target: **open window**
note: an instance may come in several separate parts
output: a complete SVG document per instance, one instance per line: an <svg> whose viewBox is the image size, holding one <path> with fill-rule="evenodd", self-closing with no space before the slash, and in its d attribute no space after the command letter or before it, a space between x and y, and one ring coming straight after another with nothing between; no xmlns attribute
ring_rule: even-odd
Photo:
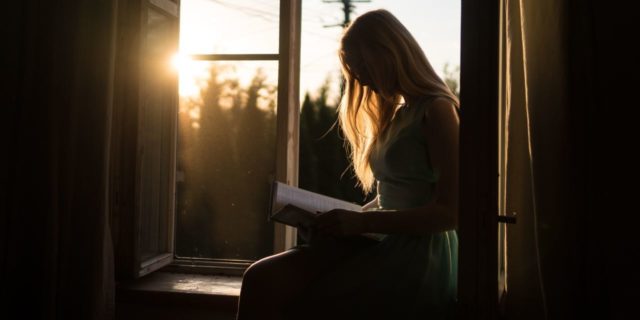
<svg viewBox="0 0 640 320"><path fill-rule="evenodd" d="M253 262L261 258L284 250L294 245L295 229L268 221L271 182L275 179L295 185L297 181L297 166L299 99L300 1L207 1L193 0L182 4L183 19L179 62L182 74L178 134L176 229L176 259L174 267L183 271L191 271L240 275Z"/></svg>
<svg viewBox="0 0 640 320"><path fill-rule="evenodd" d="M172 262L176 256L174 248L174 223L180 219L185 183L198 179L188 172L178 150L188 147L179 137L179 124L194 129L204 124L191 120L204 119L205 113L196 109L185 111L189 117L179 119L177 73L169 73L170 56L177 51L180 5L179 1L161 0L139 0L119 3L114 106L111 153L110 181L111 217L116 251L118 276L130 278L142 276ZM498 287L497 227L498 203L498 102L499 1L481 5L462 0L461 75L461 176L459 296L461 315L494 315L496 311ZM262 67L262 78L267 90L245 91L245 98L259 100L264 95L273 97L263 107L256 102L253 115L271 112L262 129L258 123L246 143L271 147L273 160L262 160L235 148L233 156L244 161L259 161L267 170L250 182L258 189L250 189L256 199L268 199L268 179L274 178L296 186L298 178L298 151L301 0L281 0L277 7L243 10L259 20L276 22L277 38L264 37L272 45L255 51L240 47L224 52L214 49L184 53L199 61L194 63L217 67L219 72L231 64L230 69L245 69L251 75L257 65ZM234 251L230 246L222 255L198 256L193 254L177 255L177 267L239 274L258 256L283 251L295 243L295 230L280 224L268 225L266 213L256 201L255 216L235 212L237 219L253 219L259 226L254 230L259 236L248 241L253 248ZM233 155L222 152L214 157L201 157L199 161L214 167ZM253 230L242 230L220 223L221 234L251 234ZM222 133L248 129L237 126L234 130L229 122L214 117L208 120L218 121ZM239 188L225 191L228 196L226 205L232 207L239 204L231 199L248 191ZM208 1L208 3L224 3L228 12L242 8L243 1ZM229 90L242 90L241 80L231 78L219 78L229 86ZM216 100L221 104L244 103L223 96L231 91L221 90ZM247 32L254 33L263 29L254 25ZM244 24L250 20L240 19L229 23ZM234 27L230 25L223 25L225 33ZM242 42L240 37L232 38L228 42ZM165 68L163 71L150 72L151 68ZM196 184L190 188L207 188ZM224 243L223 235L217 242Z"/></svg>
<svg viewBox="0 0 640 320"><path fill-rule="evenodd" d="M143 0L123 3L119 7L116 82L110 168L111 190L111 215L115 246L118 278L137 278L172 263L175 268L191 268L191 271L240 274L256 259L293 247L295 241L295 229L267 221L270 180L275 179L296 185L297 179L299 93L300 1L283 1L266 4L267 8L257 9L247 1L222 2L196 0L182 3L169 0ZM211 14L202 20L217 23L216 28L201 29L200 34L208 35L215 29L225 46L209 46L211 38L204 38L182 53L183 62L177 56L180 10L198 10ZM178 74L171 62L190 64L208 73L208 84L197 99L186 99L179 97ZM206 238L207 248L190 245L189 237L197 233L199 227ZM262 32L266 35L257 43L244 41L246 33ZM185 224L195 229L185 231ZM242 12L249 17L238 17Z"/></svg>

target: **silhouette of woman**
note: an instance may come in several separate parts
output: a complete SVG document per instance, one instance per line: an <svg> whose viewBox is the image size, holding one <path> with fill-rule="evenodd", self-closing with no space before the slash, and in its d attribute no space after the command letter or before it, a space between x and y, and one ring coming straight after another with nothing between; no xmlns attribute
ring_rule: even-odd
<svg viewBox="0 0 640 320"><path fill-rule="evenodd" d="M386 10L374 10L361 15L344 32L339 53L346 85L339 111L339 124L349 143L353 168L365 193L375 189L377 197L359 212L336 209L320 214L314 229L301 231L311 242L255 262L244 273L237 319L448 319L452 317L457 295L458 240L456 231L458 211L458 158L459 100L434 71L415 39L396 17ZM384 235L381 242L362 237L361 233L378 233Z"/></svg>

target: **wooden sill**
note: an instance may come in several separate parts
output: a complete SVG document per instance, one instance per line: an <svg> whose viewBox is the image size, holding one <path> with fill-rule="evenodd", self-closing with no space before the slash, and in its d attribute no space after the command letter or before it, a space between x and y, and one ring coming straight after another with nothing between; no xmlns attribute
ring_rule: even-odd
<svg viewBox="0 0 640 320"><path fill-rule="evenodd" d="M116 297L117 311L119 319L133 318L136 314L143 314L149 316L149 312L159 313L160 318L172 318L175 313L184 315L183 311L195 312L200 314L188 318L197 319L215 316L215 319L235 319L242 280L240 276L203 275L195 274L173 273L158 271L132 282L116 284Z"/></svg>

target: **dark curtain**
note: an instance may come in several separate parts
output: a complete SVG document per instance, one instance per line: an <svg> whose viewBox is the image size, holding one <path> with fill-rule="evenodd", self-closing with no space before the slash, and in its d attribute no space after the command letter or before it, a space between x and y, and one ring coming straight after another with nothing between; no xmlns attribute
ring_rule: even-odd
<svg viewBox="0 0 640 320"><path fill-rule="evenodd" d="M14 317L24 319L99 319L112 318L114 313L114 290L112 250L107 216L108 154L114 57L116 0L85 0L53 1L36 0L32 1L11 1L4 3L2 60L3 68L2 146L3 169L2 216L0 228L1 286L1 318Z"/></svg>
<svg viewBox="0 0 640 320"><path fill-rule="evenodd" d="M568 174L571 163L569 132L569 110L567 86L566 45L564 21L566 14L563 2L543 1L507 0L505 8L505 29L506 33L505 52L505 111L507 151L506 170L506 212L516 212L518 221L515 225L507 227L507 305L510 319L544 319L546 308L553 308L552 313L558 312L555 303L567 303L573 298L569 293L575 281L573 271L576 260L574 246L576 228L570 226L575 220L575 212L570 212L570 200L566 191L570 190L571 179ZM558 281L557 277L565 277L565 281Z"/></svg>
<svg viewBox="0 0 640 320"><path fill-rule="evenodd" d="M506 319L601 319L622 318L633 306L632 297L637 283L631 257L638 249L631 249L632 240L631 223L637 209L628 186L638 162L630 161L633 134L626 123L635 120L629 111L638 104L633 100L637 71L631 42L638 36L631 34L639 20L634 18L631 8L615 7L611 2L580 0L565 1L543 0L505 0L503 82L507 145L506 182L506 213L517 212L517 224L507 226L507 274Z"/></svg>

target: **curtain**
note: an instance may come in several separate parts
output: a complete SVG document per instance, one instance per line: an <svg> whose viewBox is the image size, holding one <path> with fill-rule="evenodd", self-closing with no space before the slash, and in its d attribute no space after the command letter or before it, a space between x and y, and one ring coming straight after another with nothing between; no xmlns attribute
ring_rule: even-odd
<svg viewBox="0 0 640 320"><path fill-rule="evenodd" d="M507 146L506 163L506 213L516 212L517 224L507 227L507 285L508 289L507 308L511 319L544 319L549 300L558 301L556 296L565 296L571 281L554 282L550 277L571 276L572 255L575 251L569 242L573 239L575 230L567 226L573 218L567 209L566 192L570 187L566 174L570 160L568 151L568 115L564 53L565 47L563 24L564 10L562 2L544 1L506 0L506 15L505 70L505 135ZM549 241L561 236L565 245L551 247ZM552 271L546 262L556 261ZM544 262L539 255L544 255Z"/></svg>
<svg viewBox="0 0 640 320"><path fill-rule="evenodd" d="M114 316L113 256L107 215L108 163L114 46L116 0L37 1L12 1L5 3L3 71L6 104L2 116L4 159L0 251L3 314L27 319L108 319Z"/></svg>
<svg viewBox="0 0 640 320"><path fill-rule="evenodd" d="M630 136L620 129L625 114L623 107L634 104L621 88L629 88L621 75L629 62L638 59L629 53L630 31L634 29L630 8L617 8L608 3L592 1L504 0L501 93L505 145L503 199L505 213L517 212L517 223L506 227L506 241L507 289L504 316L508 319L565 319L587 318L607 319L621 316L633 305L624 285L631 277L621 265L631 264L624 257L634 250L623 249L631 233L624 232L625 211L618 209L626 189L615 179L638 164L624 164L624 152L615 142ZM616 70L616 60L623 65L622 69Z"/></svg>

